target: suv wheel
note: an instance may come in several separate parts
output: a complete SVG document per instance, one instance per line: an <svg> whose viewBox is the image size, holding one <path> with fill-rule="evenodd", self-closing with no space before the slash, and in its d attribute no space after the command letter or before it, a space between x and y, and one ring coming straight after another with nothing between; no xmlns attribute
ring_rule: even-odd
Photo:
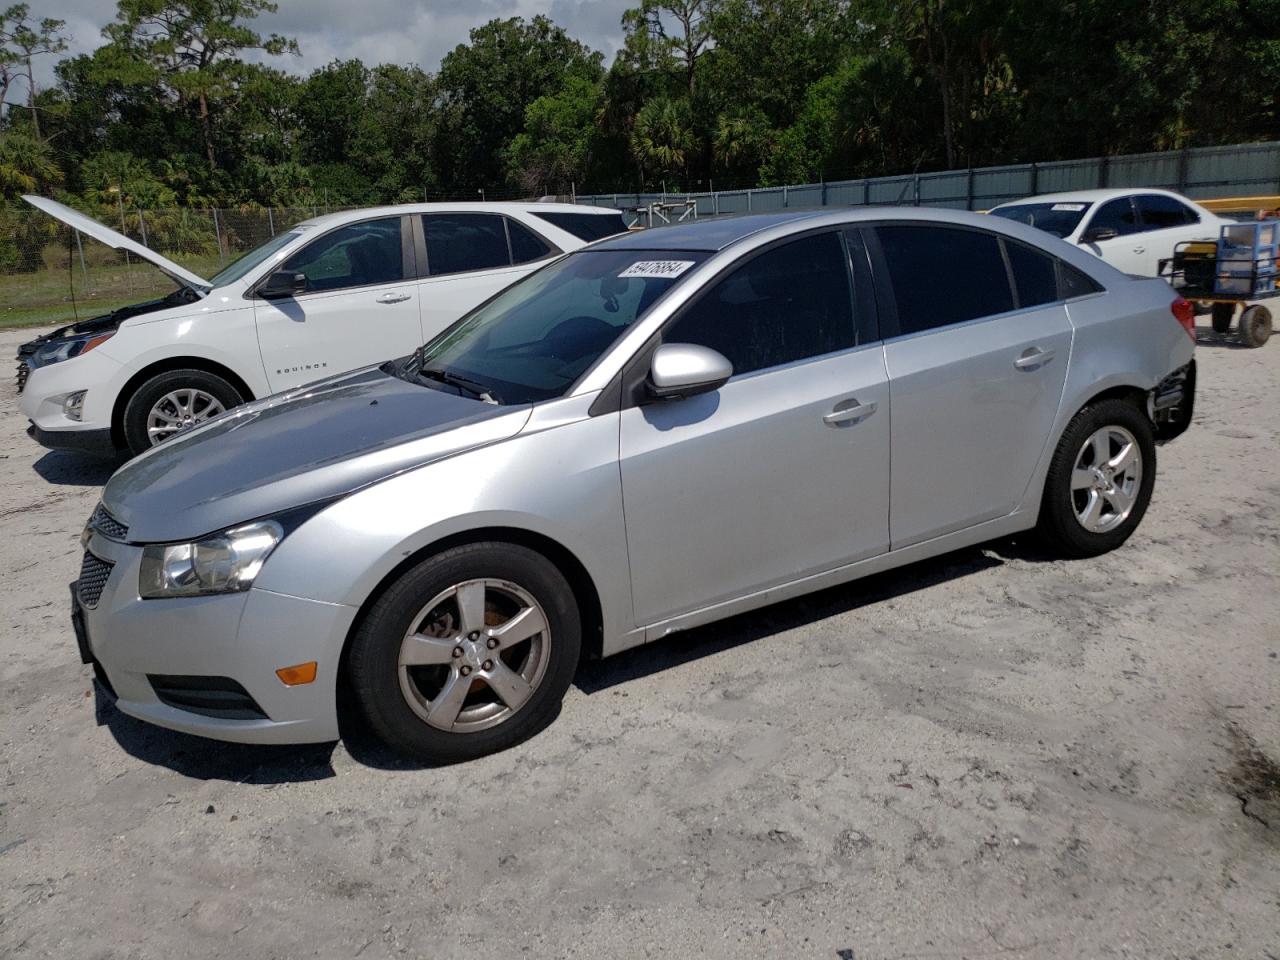
<svg viewBox="0 0 1280 960"><path fill-rule="evenodd" d="M1156 472L1156 457L1152 423L1132 401L1113 399L1090 405L1079 412L1065 430L1052 459L1047 475L1038 528L1043 538L1060 553L1072 557L1094 556L1116 548L1125 542L1139 524L1151 498Z"/></svg>
<svg viewBox="0 0 1280 960"><path fill-rule="evenodd" d="M124 411L122 424L125 442L131 454L135 456L183 431L245 402L238 390L222 377L199 369L180 369L161 373L144 382L129 399Z"/></svg>
<svg viewBox="0 0 1280 960"><path fill-rule="evenodd" d="M425 560L402 575L373 605L353 638L348 667L354 694L375 733L392 748L428 763L452 763L503 750L533 735L554 717L574 675L579 657L582 627L571 586L554 566L532 550L506 543L486 542L455 547Z"/></svg>

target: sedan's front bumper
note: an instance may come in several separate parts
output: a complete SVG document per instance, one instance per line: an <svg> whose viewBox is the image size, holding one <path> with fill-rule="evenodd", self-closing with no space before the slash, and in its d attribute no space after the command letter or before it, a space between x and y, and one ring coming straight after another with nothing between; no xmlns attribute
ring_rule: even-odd
<svg viewBox="0 0 1280 960"><path fill-rule="evenodd" d="M262 590L206 597L141 600L137 589L142 548L112 541L95 532L87 547L102 563L92 565L102 592L96 598L83 573L78 589L87 653L100 666L122 712L160 726L216 739L250 743L304 743L337 740L336 685L342 647L356 609ZM314 683L287 687L276 675L277 669L311 661L319 664Z"/></svg>

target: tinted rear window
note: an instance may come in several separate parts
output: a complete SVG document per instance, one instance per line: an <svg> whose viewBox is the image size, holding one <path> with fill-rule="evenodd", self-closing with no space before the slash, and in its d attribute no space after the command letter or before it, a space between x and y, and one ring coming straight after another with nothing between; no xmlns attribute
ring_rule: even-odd
<svg viewBox="0 0 1280 960"><path fill-rule="evenodd" d="M1004 243L1017 290L1019 307L1024 308L1053 302L1058 299L1057 276L1054 258L1015 241L1006 239Z"/></svg>
<svg viewBox="0 0 1280 960"><path fill-rule="evenodd" d="M508 266L511 262L503 216L489 214L445 213L423 215L423 222L427 247L429 272L431 276Z"/></svg>
<svg viewBox="0 0 1280 960"><path fill-rule="evenodd" d="M909 334L1009 311L1014 308L1013 296L997 236L976 230L931 225L889 225L876 228L896 303L899 334Z"/></svg>
<svg viewBox="0 0 1280 960"><path fill-rule="evenodd" d="M535 212L533 215L587 242L591 242L628 231L621 213L601 214L554 212Z"/></svg>

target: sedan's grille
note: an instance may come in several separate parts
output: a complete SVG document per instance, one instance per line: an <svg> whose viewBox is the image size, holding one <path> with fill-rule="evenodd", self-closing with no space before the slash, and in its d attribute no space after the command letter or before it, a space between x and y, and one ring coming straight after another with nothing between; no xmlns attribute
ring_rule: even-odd
<svg viewBox="0 0 1280 960"><path fill-rule="evenodd" d="M109 539L122 542L126 541L128 533L128 527L116 520L100 502L96 507L89 521L91 527Z"/></svg>
<svg viewBox="0 0 1280 960"><path fill-rule="evenodd" d="M17 392L22 393L25 387L30 371L29 365L25 359L20 359L18 363L16 376L17 386Z"/></svg>
<svg viewBox="0 0 1280 960"><path fill-rule="evenodd" d="M112 564L102 560L87 551L83 558L79 577L77 583L77 590L80 601L87 608L96 608L113 566Z"/></svg>

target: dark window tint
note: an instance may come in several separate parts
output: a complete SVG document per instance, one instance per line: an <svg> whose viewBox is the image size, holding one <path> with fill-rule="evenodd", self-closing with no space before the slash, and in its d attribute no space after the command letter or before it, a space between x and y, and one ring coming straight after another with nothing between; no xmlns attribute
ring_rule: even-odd
<svg viewBox="0 0 1280 960"><path fill-rule="evenodd" d="M516 264L526 263L547 257L556 251L544 240L517 221L508 218L506 223L509 234L512 262Z"/></svg>
<svg viewBox="0 0 1280 960"><path fill-rule="evenodd" d="M397 282L404 279L400 217L358 223L336 229L316 239L286 261L279 269L306 275L308 293L375 284Z"/></svg>
<svg viewBox="0 0 1280 960"><path fill-rule="evenodd" d="M427 249L429 271L432 276L508 266L511 262L504 225L504 217L492 214L424 214L423 219Z"/></svg>
<svg viewBox="0 0 1280 960"><path fill-rule="evenodd" d="M1088 225L1087 230L1108 229L1115 230L1118 235L1132 234L1140 230L1132 204L1128 197L1121 197L1107 202L1101 205Z"/></svg>
<svg viewBox="0 0 1280 960"><path fill-rule="evenodd" d="M892 225L876 228L896 303L899 333L908 334L1013 310L1013 297L997 237L984 232L940 226Z"/></svg>
<svg viewBox="0 0 1280 960"><path fill-rule="evenodd" d="M1059 260L1058 265L1059 275L1060 293L1061 299L1069 299L1101 291L1103 288L1096 282L1081 271Z"/></svg>
<svg viewBox="0 0 1280 960"><path fill-rule="evenodd" d="M1162 195L1141 195L1136 198L1141 223L1144 229L1162 229L1197 223L1200 219L1191 209L1174 198Z"/></svg>
<svg viewBox="0 0 1280 960"><path fill-rule="evenodd" d="M664 342L700 344L718 351L731 361L735 375L742 374L848 348L856 344L847 263L841 239L835 234L823 234L799 239L756 256L714 284L662 334Z"/></svg>
<svg viewBox="0 0 1280 960"><path fill-rule="evenodd" d="M1004 242L1018 297L1018 307L1025 308L1055 302L1058 298L1056 268L1054 258L1007 238Z"/></svg>
<svg viewBox="0 0 1280 960"><path fill-rule="evenodd" d="M535 216L585 241L590 242L627 231L625 222L621 214L616 213L604 214L553 212L534 212Z"/></svg>

